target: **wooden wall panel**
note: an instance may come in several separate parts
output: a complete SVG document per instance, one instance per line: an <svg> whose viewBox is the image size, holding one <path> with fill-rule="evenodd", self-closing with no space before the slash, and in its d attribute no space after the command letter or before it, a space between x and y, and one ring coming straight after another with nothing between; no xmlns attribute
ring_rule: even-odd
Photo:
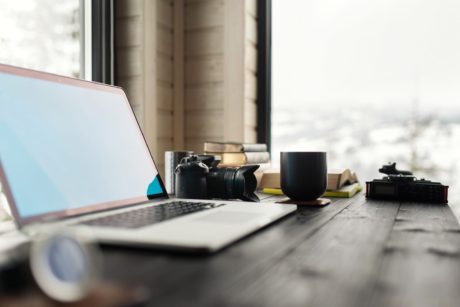
<svg viewBox="0 0 460 307"><path fill-rule="evenodd" d="M224 13L223 0L211 0L197 1L185 0L185 30L187 31L201 29L205 29L222 26L223 24Z"/></svg>
<svg viewBox="0 0 460 307"><path fill-rule="evenodd" d="M163 28L159 28L157 32L158 45L157 46L157 51L163 55L170 58L171 60L173 57L173 34L172 30L170 30Z"/></svg>
<svg viewBox="0 0 460 307"><path fill-rule="evenodd" d="M256 101L257 95L257 78L255 74L256 73L249 70L245 70L245 89L244 87L245 94L245 98L248 99L252 99L250 100Z"/></svg>
<svg viewBox="0 0 460 307"><path fill-rule="evenodd" d="M157 93L158 109L163 110L167 110L173 112L173 92L174 88L169 84L162 82L157 82L157 89L158 87Z"/></svg>
<svg viewBox="0 0 460 307"><path fill-rule="evenodd" d="M142 80L140 76L135 76L133 77L119 77L118 80L117 85L123 88L131 105L134 106L142 105L143 101Z"/></svg>
<svg viewBox="0 0 460 307"><path fill-rule="evenodd" d="M157 56L157 75L158 73L157 79L172 86L173 84L173 59L167 57L160 53L158 53Z"/></svg>
<svg viewBox="0 0 460 307"><path fill-rule="evenodd" d="M173 145L175 150L183 150L185 141L184 130L185 125L184 88L184 77L185 67L184 52L185 36L184 21L185 17L184 10L184 0L174 0L174 31L173 29L174 37L173 44L174 50L173 54L174 66L174 82L173 87L174 91L173 98L174 130Z"/></svg>
<svg viewBox="0 0 460 307"><path fill-rule="evenodd" d="M249 127L256 128L257 118L257 105L255 101L250 99L246 99L244 107L244 111L245 115L244 122L245 127Z"/></svg>
<svg viewBox="0 0 460 307"><path fill-rule="evenodd" d="M189 87L185 89L185 94L187 102L185 106L185 110L223 110L223 98L224 93L223 88L223 82L217 82L200 85L202 86Z"/></svg>
<svg viewBox="0 0 460 307"><path fill-rule="evenodd" d="M245 65L246 69L247 69L255 74L257 70L257 46L254 45L250 43L246 44L245 53Z"/></svg>
<svg viewBox="0 0 460 307"><path fill-rule="evenodd" d="M157 137L160 138L170 138L172 141L173 135L173 115L171 111L163 110L159 110L158 113L158 132Z"/></svg>
<svg viewBox="0 0 460 307"><path fill-rule="evenodd" d="M168 0L155 0L157 3L157 21L160 26L169 29L173 29L173 9L172 2ZM149 1L153 1L151 0L146 0Z"/></svg>
<svg viewBox="0 0 460 307"><path fill-rule="evenodd" d="M185 147L187 150L191 150L197 153L203 153L203 146L204 142L209 141L215 141L220 142L224 141L223 137L221 136L202 136L198 137L188 137L186 138Z"/></svg>
<svg viewBox="0 0 460 307"><path fill-rule="evenodd" d="M185 132L186 137L220 137L222 134L222 119L221 121L222 112L218 110L214 111L210 111L190 112L186 119ZM201 148L203 147L201 143Z"/></svg>
<svg viewBox="0 0 460 307"><path fill-rule="evenodd" d="M142 27L142 20L141 16L132 16L134 17L123 18L119 18L117 22L117 30L115 33L115 41L116 47L123 47L140 46L142 43L142 38L143 34Z"/></svg>
<svg viewBox="0 0 460 307"><path fill-rule="evenodd" d="M224 126L222 122L223 105L224 59L224 21L223 17L224 7L224 0L185 0L184 13L185 17L184 22L184 78L185 142L186 148L202 153L204 140L222 140Z"/></svg>
<svg viewBox="0 0 460 307"><path fill-rule="evenodd" d="M116 62L117 72L116 79L118 85L122 86L125 90L154 157L159 167L164 163L163 151L173 149L174 125L174 110L173 105L174 93L174 47L173 42L174 6L172 0L116 0L116 12L115 16L116 28ZM162 166L159 170L163 172Z"/></svg>
<svg viewBox="0 0 460 307"><path fill-rule="evenodd" d="M245 16L245 32L246 40L250 43L257 45L257 22L256 18L247 12Z"/></svg>
<svg viewBox="0 0 460 307"><path fill-rule="evenodd" d="M144 125L144 109L143 105L135 105L137 106L132 106L132 108L141 129L143 129Z"/></svg>
<svg viewBox="0 0 460 307"><path fill-rule="evenodd" d="M257 17L256 0L116 0L116 49L117 83L125 89L157 163L163 173L164 151L175 149L188 149L202 152L204 141L256 141L257 79Z"/></svg>
<svg viewBox="0 0 460 307"><path fill-rule="evenodd" d="M211 28L198 31L189 31L186 36L185 47L185 53L187 58L195 56L219 55L223 55L223 27L221 26Z"/></svg>
<svg viewBox="0 0 460 307"><path fill-rule="evenodd" d="M220 55L214 55L201 58L196 58L192 60L186 60L185 65L185 85L197 85L205 83L218 82L223 82L223 74L224 68L223 57Z"/></svg>
<svg viewBox="0 0 460 307"><path fill-rule="evenodd" d="M141 16L143 11L144 0L116 0L115 11L115 16L116 20L114 21L118 22L120 18L124 17Z"/></svg>
<svg viewBox="0 0 460 307"><path fill-rule="evenodd" d="M255 142L257 139L257 40L257 0L246 0L245 15L245 58L244 62L245 70L245 82L244 86L245 98L245 116L244 125L245 129L244 136L244 141L249 142Z"/></svg>
<svg viewBox="0 0 460 307"><path fill-rule="evenodd" d="M143 49L139 46L132 46L134 47L122 48L117 49L116 57L117 75L119 77L129 77L138 76L142 75L143 71L143 65L142 61Z"/></svg>
<svg viewBox="0 0 460 307"><path fill-rule="evenodd" d="M157 121L156 125L157 133L157 142L154 155L157 166L160 170L160 174L164 175L164 152L167 150L172 150L174 146L174 111L173 107L174 101L174 42L174 3L170 0L156 0L157 4L157 17L156 40L157 44L156 51L156 64L157 74L156 81L154 85L156 89L156 103Z"/></svg>

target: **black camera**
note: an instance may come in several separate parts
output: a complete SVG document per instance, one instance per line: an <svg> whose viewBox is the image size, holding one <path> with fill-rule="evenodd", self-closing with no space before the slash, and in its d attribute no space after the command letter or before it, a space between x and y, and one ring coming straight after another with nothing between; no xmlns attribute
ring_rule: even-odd
<svg viewBox="0 0 460 307"><path fill-rule="evenodd" d="M434 182L423 179L417 180L410 172L397 170L394 163L382 167L379 171L388 175L380 179L366 182L366 197L376 199L380 199L406 201L426 202L431 203L448 203L448 186L445 186L438 182Z"/></svg>
<svg viewBox="0 0 460 307"><path fill-rule="evenodd" d="M246 201L258 202L260 200L255 193L257 185L257 180L254 173L259 167L259 165L246 165L238 167L217 167L220 161L209 155L195 155L183 158L180 163L175 169L176 185L175 189L176 193L176 197L182 198L201 199L210 199L214 198L225 199L240 199Z"/></svg>

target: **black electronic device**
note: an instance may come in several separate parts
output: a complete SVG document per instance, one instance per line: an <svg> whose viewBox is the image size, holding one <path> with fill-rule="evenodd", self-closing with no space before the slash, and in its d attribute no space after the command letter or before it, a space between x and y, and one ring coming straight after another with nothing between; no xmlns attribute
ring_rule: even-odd
<svg viewBox="0 0 460 307"><path fill-rule="evenodd" d="M395 162L391 163L391 162L387 164L382 166L379 170L379 172L384 174L391 175L413 175L413 173L409 171L405 170L399 170L396 168L396 164Z"/></svg>
<svg viewBox="0 0 460 307"><path fill-rule="evenodd" d="M176 181L176 197L182 198L203 199L211 199L215 198L222 199L238 199L255 202L260 201L255 193L257 182L254 172L259 168L259 165L246 165L238 167L218 167L219 162L214 156L208 155L194 155L182 159L175 171Z"/></svg>
<svg viewBox="0 0 460 307"><path fill-rule="evenodd" d="M411 201L433 203L448 203L448 186L443 185L439 182L433 182L428 180L422 179L419 180L408 171L397 171L395 162L394 164L390 164L392 170L390 170L391 173L381 179L377 179L366 182L366 197L373 199L395 200L404 201ZM384 173L389 170L384 166L379 171Z"/></svg>

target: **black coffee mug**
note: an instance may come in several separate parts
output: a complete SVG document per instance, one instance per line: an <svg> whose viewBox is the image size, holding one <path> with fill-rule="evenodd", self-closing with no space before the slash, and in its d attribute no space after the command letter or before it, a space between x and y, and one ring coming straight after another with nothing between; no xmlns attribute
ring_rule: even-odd
<svg viewBox="0 0 460 307"><path fill-rule="evenodd" d="M314 200L323 195L327 187L327 161L326 152L281 152L281 186L282 190L290 199L306 201Z"/></svg>

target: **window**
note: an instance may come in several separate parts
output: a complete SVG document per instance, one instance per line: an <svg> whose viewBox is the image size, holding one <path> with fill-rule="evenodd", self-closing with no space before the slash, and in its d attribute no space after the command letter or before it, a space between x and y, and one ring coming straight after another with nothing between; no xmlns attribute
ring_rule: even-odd
<svg viewBox="0 0 460 307"><path fill-rule="evenodd" d="M74 77L84 77L83 46L82 1L76 0L57 1L53 0L22 0L18 1L0 0L0 62Z"/></svg>
<svg viewBox="0 0 460 307"><path fill-rule="evenodd" d="M285 0L272 2L272 151L274 162L279 161L279 150L323 150L328 152L329 168L349 168L356 170L362 181L380 177L377 170L379 166L389 161L397 161L399 167L413 170L417 176L450 184L449 200L460 199L460 84L460 2L444 0L416 1L381 0L377 1L353 0L309 0L305 1Z"/></svg>

